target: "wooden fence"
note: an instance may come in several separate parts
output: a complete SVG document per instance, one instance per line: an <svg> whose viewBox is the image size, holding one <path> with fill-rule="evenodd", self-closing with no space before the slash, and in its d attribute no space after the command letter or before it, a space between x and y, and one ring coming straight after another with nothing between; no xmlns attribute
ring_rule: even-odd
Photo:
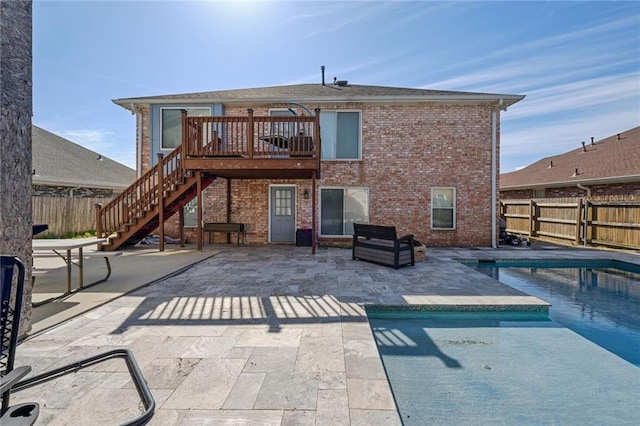
<svg viewBox="0 0 640 426"><path fill-rule="evenodd" d="M52 235L59 236L71 233L83 233L87 231L95 230L96 211L95 206L96 203L106 204L111 198L84 198L50 197L34 196L32 199L32 211L33 223L40 223L49 225L48 231L38 235L37 237L41 237L47 235Z"/></svg>
<svg viewBox="0 0 640 426"><path fill-rule="evenodd" d="M525 199L500 201L500 213L506 219L507 232L566 244L605 246L628 249L640 249L640 196L608 196L610 197Z"/></svg>

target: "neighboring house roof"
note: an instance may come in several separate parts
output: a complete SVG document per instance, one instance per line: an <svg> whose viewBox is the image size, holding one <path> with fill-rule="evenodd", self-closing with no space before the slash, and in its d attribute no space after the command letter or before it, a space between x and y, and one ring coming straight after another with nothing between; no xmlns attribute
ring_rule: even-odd
<svg viewBox="0 0 640 426"><path fill-rule="evenodd" d="M500 190L571 186L578 184L601 184L640 181L640 126L593 143L585 141L585 146L559 155L546 157L520 170L500 175Z"/></svg>
<svg viewBox="0 0 640 426"><path fill-rule="evenodd" d="M34 125L32 129L32 168L34 172L32 179L32 184L37 185L83 187L105 189L126 189L135 179L135 170L61 137Z"/></svg>
<svg viewBox="0 0 640 426"><path fill-rule="evenodd" d="M361 85L307 84L229 90L130 98L114 99L113 102L132 111L135 104L181 103L200 102L223 103L227 104L240 103L246 104L299 102L317 103L338 102L424 102L428 101L445 102L468 102L473 103L490 101L498 103L501 99L504 109L525 97L521 95L493 94L390 87Z"/></svg>

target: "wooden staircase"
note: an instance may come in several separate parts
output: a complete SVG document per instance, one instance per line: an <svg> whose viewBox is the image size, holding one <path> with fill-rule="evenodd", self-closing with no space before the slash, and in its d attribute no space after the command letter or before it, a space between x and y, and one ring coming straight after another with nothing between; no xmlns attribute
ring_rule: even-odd
<svg viewBox="0 0 640 426"><path fill-rule="evenodd" d="M96 229L98 238L108 238L107 242L102 246L102 250L110 251L115 250L124 245L134 245L159 227L161 218L165 221L182 208L197 195L198 180L201 179L201 188L204 189L216 179L216 175L209 173L200 173L187 170L181 166L181 149L177 148L172 153L165 157L159 154L157 164L138 179L132 185L105 206L96 205Z"/></svg>

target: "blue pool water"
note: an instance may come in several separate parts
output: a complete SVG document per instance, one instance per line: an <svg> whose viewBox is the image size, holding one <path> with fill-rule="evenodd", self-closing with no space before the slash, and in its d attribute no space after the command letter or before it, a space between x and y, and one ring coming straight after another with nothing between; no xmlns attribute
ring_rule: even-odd
<svg viewBox="0 0 640 426"><path fill-rule="evenodd" d="M521 260L520 261L482 261L462 262L503 283L541 299L551 304L549 318L566 327L637 366L640 366L640 266L621 262L597 260L577 261Z"/></svg>

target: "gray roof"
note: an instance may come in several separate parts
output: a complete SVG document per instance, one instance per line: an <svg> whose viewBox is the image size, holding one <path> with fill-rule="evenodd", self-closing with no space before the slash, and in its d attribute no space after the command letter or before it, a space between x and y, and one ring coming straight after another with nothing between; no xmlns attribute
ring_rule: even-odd
<svg viewBox="0 0 640 426"><path fill-rule="evenodd" d="M502 105L506 107L524 98L522 95L496 94L448 91L349 84L345 86L330 84L299 84L293 85L216 91L114 99L113 102L125 108L133 110L133 105L140 104L206 102L231 104L235 103L248 104L292 102L324 103L335 102L424 102L428 101L471 102L496 102L503 101Z"/></svg>
<svg viewBox="0 0 640 426"><path fill-rule="evenodd" d="M135 180L135 170L61 137L34 125L32 129L32 169L36 170L31 180L34 185L65 186L123 190Z"/></svg>
<svg viewBox="0 0 640 426"><path fill-rule="evenodd" d="M634 128L592 143L586 142L584 146L562 154L544 158L520 170L500 175L500 190L572 186L579 184L603 184L640 181L640 127Z"/></svg>

